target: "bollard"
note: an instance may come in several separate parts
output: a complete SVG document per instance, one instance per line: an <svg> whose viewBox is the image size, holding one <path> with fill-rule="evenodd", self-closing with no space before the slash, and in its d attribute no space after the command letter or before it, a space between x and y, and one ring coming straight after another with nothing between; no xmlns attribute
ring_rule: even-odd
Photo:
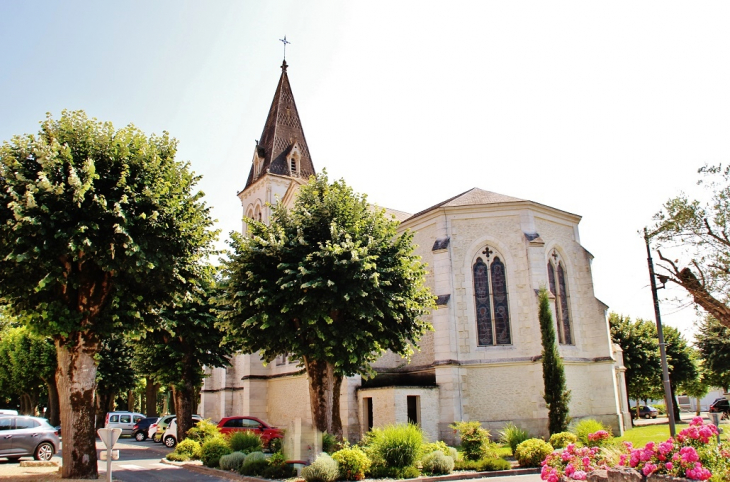
<svg viewBox="0 0 730 482"><path fill-rule="evenodd" d="M118 428L110 429L103 428L98 430L97 432L107 449L105 453L102 453L102 460L106 459L107 463L107 474L106 478L107 482L112 482L112 460L119 460L119 451L112 450L122 433L122 429Z"/></svg>

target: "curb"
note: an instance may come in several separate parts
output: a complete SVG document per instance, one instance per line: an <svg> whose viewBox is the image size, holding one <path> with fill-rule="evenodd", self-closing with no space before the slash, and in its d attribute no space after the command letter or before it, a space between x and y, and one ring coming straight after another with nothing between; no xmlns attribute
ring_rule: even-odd
<svg viewBox="0 0 730 482"><path fill-rule="evenodd" d="M540 468L520 468L508 470L480 472L474 472L436 476L424 476L408 480L423 482L433 482L467 480L485 478L540 474ZM272 479L265 479L249 476L245 476L232 472L228 472L203 466L199 464L187 462L174 462L163 458L160 463L181 467L197 473L225 478L229 480L249 482L271 482Z"/></svg>

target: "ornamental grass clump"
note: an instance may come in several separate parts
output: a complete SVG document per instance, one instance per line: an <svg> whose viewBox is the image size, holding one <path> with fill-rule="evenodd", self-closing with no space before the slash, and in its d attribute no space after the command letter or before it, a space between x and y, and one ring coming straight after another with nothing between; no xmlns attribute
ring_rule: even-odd
<svg viewBox="0 0 730 482"><path fill-rule="evenodd" d="M197 440L189 439L182 440L176 447L174 452L185 460L189 460L191 459L195 460L200 459L201 455L201 445Z"/></svg>
<svg viewBox="0 0 730 482"><path fill-rule="evenodd" d="M339 470L337 462L332 457L325 453L321 453L312 464L302 469L301 475L305 480L307 482L334 482L339 476Z"/></svg>
<svg viewBox="0 0 730 482"><path fill-rule="evenodd" d="M423 433L417 425L411 424L398 424L387 426L381 429L373 429L367 436L366 441L369 455L374 465L383 465L389 468L403 468L415 465L418 459L424 439Z"/></svg>
<svg viewBox="0 0 730 482"><path fill-rule="evenodd" d="M238 431L232 433L228 438L229 445L233 451L241 452L247 454L254 452L261 452L263 449L263 445L261 437L257 434L249 431Z"/></svg>
<svg viewBox="0 0 730 482"><path fill-rule="evenodd" d="M549 454L553 451L553 447L548 443L541 439L532 438L521 443L516 447L514 455L521 467L539 467Z"/></svg>
<svg viewBox="0 0 730 482"><path fill-rule="evenodd" d="M574 444L578 441L578 437L574 433L568 432L560 432L551 435L549 442L555 449L561 449L567 447L570 443Z"/></svg>
<svg viewBox="0 0 730 482"><path fill-rule="evenodd" d="M345 444L345 447L332 454L332 458L338 463L339 469L339 478L346 480L361 480L365 478L365 473L370 469L371 463L366 453L356 446L351 447Z"/></svg>
<svg viewBox="0 0 730 482"><path fill-rule="evenodd" d="M461 447L465 460L479 460L486 457L494 457L496 454L491 446L490 435L489 431L481 427L480 421L460 421L452 424L451 428L458 432L461 442Z"/></svg>
<svg viewBox="0 0 730 482"><path fill-rule="evenodd" d="M445 455L442 451L438 450L426 455L422 460L422 467L424 472L434 475L443 475L451 473L454 468L454 460L451 456Z"/></svg>
<svg viewBox="0 0 730 482"><path fill-rule="evenodd" d="M197 441L202 445L208 440L215 437L221 437L221 433L216 424L213 424L208 418L200 421L187 432L187 438Z"/></svg>
<svg viewBox="0 0 730 482"><path fill-rule="evenodd" d="M216 467L219 465L219 461L222 456L232 453L231 449L228 445L227 440L221 436L218 436L207 439L202 445L201 452L201 462L208 467Z"/></svg>
<svg viewBox="0 0 730 482"><path fill-rule="evenodd" d="M528 431L518 427L512 422L508 422L500 433L500 441L510 447L512 453L513 455L517 446L524 441L530 439L530 435Z"/></svg>
<svg viewBox="0 0 730 482"><path fill-rule="evenodd" d="M584 445L589 445L588 435L601 431L606 431L610 436L611 432L610 429L600 422L594 419L587 418L579 421L571 426L570 431L576 435L580 443Z"/></svg>
<svg viewBox="0 0 730 482"><path fill-rule="evenodd" d="M220 469L228 471L234 471L238 472L246 457L246 454L237 451L230 454L220 457L219 464Z"/></svg>

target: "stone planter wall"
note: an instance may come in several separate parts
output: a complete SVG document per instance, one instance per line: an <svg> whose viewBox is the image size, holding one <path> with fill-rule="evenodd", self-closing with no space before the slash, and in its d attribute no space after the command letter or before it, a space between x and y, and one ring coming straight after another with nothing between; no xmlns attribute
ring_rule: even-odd
<svg viewBox="0 0 730 482"><path fill-rule="evenodd" d="M667 475L660 475L656 474L646 477L635 469L620 467L610 468L605 472L606 478L601 478L599 473L605 471L596 471L589 474L588 480L591 482L600 482L604 481L611 482L691 482L690 479L675 477ZM597 474L595 480L589 477L594 474Z"/></svg>

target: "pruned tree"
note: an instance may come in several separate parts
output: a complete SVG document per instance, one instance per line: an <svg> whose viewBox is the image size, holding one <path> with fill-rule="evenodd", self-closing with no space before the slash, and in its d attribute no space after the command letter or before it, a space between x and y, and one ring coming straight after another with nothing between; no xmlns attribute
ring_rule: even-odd
<svg viewBox="0 0 730 482"><path fill-rule="evenodd" d="M660 356L656 328L653 322L641 319L637 319L632 321L630 317L611 312L609 316L609 322L612 341L622 348L624 361L627 399L628 406L631 406L631 400L644 400L653 398L655 394L660 393L659 397L663 398L661 361Z"/></svg>
<svg viewBox="0 0 730 482"><path fill-rule="evenodd" d="M244 350L251 353L257 352L269 363L279 355L289 354L303 361L308 376L312 418L317 429L338 436L342 434L339 405L339 395L343 376L371 373L370 364L387 349L407 357L412 351L412 347L430 326L423 318L434 304L434 298L424 285L425 267L413 253L412 233L397 234L397 221L387 218L383 210L373 209L363 196L357 194L341 180L330 184L325 173L312 178L300 191L290 212L281 203L274 207L270 226L247 218L250 236L246 238L234 234L231 242L232 252L224 265L224 293L221 300L221 315L234 337L242 341Z"/></svg>
<svg viewBox="0 0 730 482"><path fill-rule="evenodd" d="M172 387L177 424L177 441L183 440L186 436L187 432L193 425L192 416L197 406L197 397L204 378L204 368L226 367L230 365L230 357L234 355L239 345L233 338L226 339L224 327L219 325L213 300L216 288L213 276L213 268L208 265L205 275L191 283L191 291L181 298L173 305L151 316L151 330L144 332L136 346L136 365L156 381L164 385Z"/></svg>
<svg viewBox="0 0 730 482"><path fill-rule="evenodd" d="M708 202L689 198L684 192L665 203L662 210L655 215L651 236L658 242L659 266L664 270L667 280L680 286L690 295L694 302L724 325L730 328L730 308L727 294L730 280L730 166L703 166L698 172L705 177L697 183L706 186L710 194Z"/></svg>
<svg viewBox="0 0 730 482"><path fill-rule="evenodd" d="M53 337L57 349L58 367L56 375L59 391L64 441L62 476L66 478L93 478L97 477L93 399L96 381L96 357L103 339L114 333L132 330L142 321L142 312L167 304L176 293L185 291L189 280L198 276L199 260L207 255L215 234L209 229L213 222L199 192L193 192L198 179L186 164L175 160L177 142L166 134L148 137L131 125L116 131L112 124L90 119L81 111L64 111L58 121L48 116L37 135L16 136L0 147L0 301L28 317L29 325L38 333Z"/></svg>
<svg viewBox="0 0 730 482"><path fill-rule="evenodd" d="M569 423L569 404L572 393L567 389L563 363L558 351L555 328L547 290L543 286L538 293L539 311L539 321L542 345L542 362L544 386L544 399L548 409L549 433L553 434L566 431Z"/></svg>

